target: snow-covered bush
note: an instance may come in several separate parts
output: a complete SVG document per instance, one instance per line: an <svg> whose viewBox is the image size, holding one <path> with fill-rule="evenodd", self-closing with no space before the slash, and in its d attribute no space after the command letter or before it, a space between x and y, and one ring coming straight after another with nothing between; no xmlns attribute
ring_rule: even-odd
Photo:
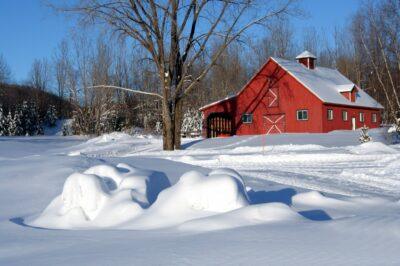
<svg viewBox="0 0 400 266"><path fill-rule="evenodd" d="M359 138L359 140L361 143L365 143L371 141L372 139L368 134L369 129L365 124L361 129L361 134Z"/></svg>
<svg viewBox="0 0 400 266"><path fill-rule="evenodd" d="M191 108L186 111L183 117L182 125L180 130L184 133L195 132L201 132L202 126L202 120L201 113L197 110L193 108Z"/></svg>
<svg viewBox="0 0 400 266"><path fill-rule="evenodd" d="M388 133L391 137L393 142L396 143L400 143L400 118L398 118L392 126L388 129Z"/></svg>
<svg viewBox="0 0 400 266"><path fill-rule="evenodd" d="M7 129L6 118L3 112L3 108L1 104L0 105L0 136L4 136L8 134L7 133L6 131Z"/></svg>
<svg viewBox="0 0 400 266"><path fill-rule="evenodd" d="M62 135L64 136L68 136L73 135L73 130L72 126L73 120L71 119L65 119L67 120L63 120L62 127Z"/></svg>
<svg viewBox="0 0 400 266"><path fill-rule="evenodd" d="M56 108L54 105L50 105L46 113L44 121L45 121L46 125L50 127L54 127L58 118Z"/></svg>
<svg viewBox="0 0 400 266"><path fill-rule="evenodd" d="M17 128L16 121L15 123L14 117L11 112L12 111L9 111L7 116L6 117L6 124L7 126L6 135L11 136L15 136Z"/></svg>

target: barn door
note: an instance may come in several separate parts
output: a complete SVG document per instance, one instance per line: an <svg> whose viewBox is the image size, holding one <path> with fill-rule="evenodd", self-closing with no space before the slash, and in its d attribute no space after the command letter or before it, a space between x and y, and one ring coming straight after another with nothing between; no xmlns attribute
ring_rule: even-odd
<svg viewBox="0 0 400 266"><path fill-rule="evenodd" d="M286 131L286 127L285 114L269 114L264 116L265 129L266 134L276 134L283 133Z"/></svg>
<svg viewBox="0 0 400 266"><path fill-rule="evenodd" d="M216 113L210 115L207 120L207 137L210 138L218 137L223 136L231 136L233 131L233 129L232 120L228 114L222 113Z"/></svg>

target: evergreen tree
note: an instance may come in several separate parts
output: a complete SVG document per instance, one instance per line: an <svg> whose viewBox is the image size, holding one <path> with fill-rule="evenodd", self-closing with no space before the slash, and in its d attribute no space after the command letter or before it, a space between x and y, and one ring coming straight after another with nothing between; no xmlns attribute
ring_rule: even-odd
<svg viewBox="0 0 400 266"><path fill-rule="evenodd" d="M200 132L201 132L202 126L202 120L201 113L199 112L195 109L189 109L184 113L181 129L181 131L185 133Z"/></svg>
<svg viewBox="0 0 400 266"><path fill-rule="evenodd" d="M18 136L25 135L26 133L25 127L24 124L24 119L22 110L21 106L17 106L13 118L13 129L14 133L13 134L14 136Z"/></svg>
<svg viewBox="0 0 400 266"><path fill-rule="evenodd" d="M31 102L28 104L28 108L29 112L27 118L29 121L29 125L27 128L27 133L30 135L38 135L43 134L43 131L42 122L39 116L39 114L37 106L35 102Z"/></svg>
<svg viewBox="0 0 400 266"><path fill-rule="evenodd" d="M7 128L7 134L5 135L11 136L15 136L16 130L16 124L14 118L10 110L6 118L6 123L8 127Z"/></svg>
<svg viewBox="0 0 400 266"><path fill-rule="evenodd" d="M4 136L7 135L7 130L6 117L4 115L2 105L0 105L0 136Z"/></svg>
<svg viewBox="0 0 400 266"><path fill-rule="evenodd" d="M54 127L56 124L57 119L58 119L57 115L56 108L54 105L50 105L46 113L45 120L46 125L50 127Z"/></svg>
<svg viewBox="0 0 400 266"><path fill-rule="evenodd" d="M23 101L22 105L19 107L17 107L17 109L16 113L20 113L19 114L21 122L21 127L20 125L21 131L20 129L19 135L29 135L29 130L31 126L32 122L30 119L31 114L30 113L29 107L27 101Z"/></svg>

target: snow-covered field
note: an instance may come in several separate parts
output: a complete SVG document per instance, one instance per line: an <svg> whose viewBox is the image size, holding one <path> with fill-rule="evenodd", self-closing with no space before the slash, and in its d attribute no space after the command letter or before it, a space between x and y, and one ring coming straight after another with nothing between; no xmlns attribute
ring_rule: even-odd
<svg viewBox="0 0 400 266"><path fill-rule="evenodd" d="M112 265L344 265L400 265L400 145L389 145L382 129L371 132L374 142L359 145L358 132L340 131L327 134L288 134L269 136L247 136L204 140L198 139L185 139L183 150L171 152L161 151L161 139L149 136L130 136L119 132L92 139L59 136L0 138L0 265Z"/></svg>

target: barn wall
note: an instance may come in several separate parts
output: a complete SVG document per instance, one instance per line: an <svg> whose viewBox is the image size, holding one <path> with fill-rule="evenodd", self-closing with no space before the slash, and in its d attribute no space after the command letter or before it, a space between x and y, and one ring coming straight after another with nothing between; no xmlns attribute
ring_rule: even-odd
<svg viewBox="0 0 400 266"><path fill-rule="evenodd" d="M202 117L203 121L202 128L202 135L203 137L207 137L207 119L211 114L216 113L224 113L229 114L232 118L235 117L236 103L236 98L231 98L231 99L224 101L220 102L219 104L213 105L209 107L202 110ZM234 133L235 131L235 126L233 129Z"/></svg>
<svg viewBox="0 0 400 266"><path fill-rule="evenodd" d="M322 108L322 102L313 94L306 89L293 78L277 65L274 61L270 60L268 63L248 85L244 91L237 97L238 105L235 121L237 130L236 135L259 134L265 134L266 132L264 116L268 114L276 114L285 113L285 122L286 126L285 131L290 133L299 132L322 132L322 124L321 120ZM267 89L262 89L266 86L278 88L279 100L279 105L276 107L268 107L269 103L272 99L267 93ZM301 109L308 109L310 119L306 121L297 121L296 112ZM241 119L242 113L253 113L253 123L249 124L242 124ZM266 84L266 77L273 76L276 78L272 85Z"/></svg>
<svg viewBox="0 0 400 266"><path fill-rule="evenodd" d="M370 128L376 128L380 126L381 122L381 114L379 109L370 109L342 106L325 104L323 107L323 132L327 132L335 130L352 130L352 117L356 117L356 128L361 128L364 124ZM333 120L328 120L327 115L328 109L333 110L334 115ZM348 115L348 120L343 122L342 116L342 111L347 111ZM373 112L377 114L377 122L375 123L372 122L372 116ZM359 116L362 111L364 114L365 122L360 122Z"/></svg>

